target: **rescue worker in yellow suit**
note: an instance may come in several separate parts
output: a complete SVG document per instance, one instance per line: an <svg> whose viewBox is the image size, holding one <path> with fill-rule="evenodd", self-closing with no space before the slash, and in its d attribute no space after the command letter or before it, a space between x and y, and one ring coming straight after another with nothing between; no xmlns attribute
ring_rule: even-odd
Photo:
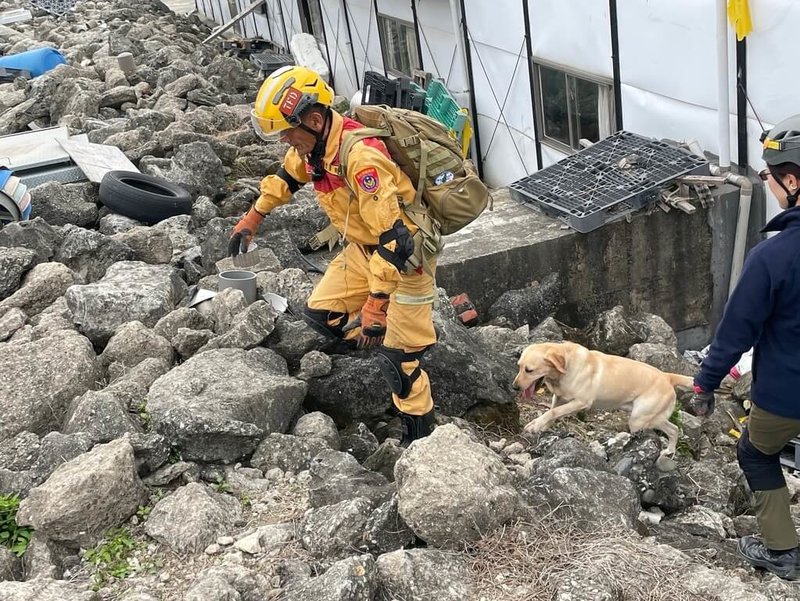
<svg viewBox="0 0 800 601"><path fill-rule="evenodd" d="M231 256L245 251L263 219L274 208L285 203L304 185L311 181L320 204L347 245L333 260L307 302L303 315L314 328L330 336L355 341L358 348L377 348L382 373L391 386L393 403L400 412L404 445L430 434L434 421L433 403L428 375L420 367L420 357L437 340L431 316L435 294L434 275L410 268L406 262L414 253L413 236L418 229L404 213L400 202L411 203L415 197L414 186L390 156L382 140L373 137L354 144L346 161L347 173L341 173L339 151L344 135L364 126L331 110L334 92L317 73L298 65L275 70L261 85L251 116L256 133L265 140L280 139L290 145L281 168L261 181L259 198L232 231L229 250Z"/></svg>

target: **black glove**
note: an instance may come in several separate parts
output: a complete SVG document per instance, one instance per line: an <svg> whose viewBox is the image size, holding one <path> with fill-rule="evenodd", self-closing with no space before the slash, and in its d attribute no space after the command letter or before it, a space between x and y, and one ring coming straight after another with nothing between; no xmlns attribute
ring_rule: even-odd
<svg viewBox="0 0 800 601"><path fill-rule="evenodd" d="M690 400L687 408L686 409L687 413L699 417L708 417L713 413L715 405L715 397L713 392L707 392L702 390L696 383L694 386L694 393Z"/></svg>
<svg viewBox="0 0 800 601"><path fill-rule="evenodd" d="M236 225L232 231L228 247L228 256L234 257L241 253L247 252L248 248L254 234L257 230L264 218L255 208L251 208Z"/></svg>

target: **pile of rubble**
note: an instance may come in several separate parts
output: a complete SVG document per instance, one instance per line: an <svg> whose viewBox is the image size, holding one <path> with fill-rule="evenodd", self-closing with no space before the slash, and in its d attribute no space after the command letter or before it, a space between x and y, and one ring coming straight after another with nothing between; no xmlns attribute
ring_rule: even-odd
<svg viewBox="0 0 800 601"><path fill-rule="evenodd" d="M249 126L249 105L260 82L248 64L200 42L210 30L195 17L177 17L155 1L82 2L60 20L39 12L32 21L1 29L0 51L11 53L47 45L59 48L69 62L37 78L0 85L0 134L59 124L121 149L142 171L182 185L194 197L192 212L147 226L102 208L95 185L47 183L32 190L34 219L0 228L0 495L20 495L17 523L36 528L22 560L0 545L0 599L42 601L284 599L293 600L590 598L619 598L626 585L559 569L546 582L494 579L491 597L475 575L474 546L506 526L539 518L567 519L587 534L615 530L671 567L683 564L674 599L780 599L788 595L780 582L757 579L732 557L733 537L753 532L746 491L738 477L725 409L741 416L741 406L732 400L705 423L681 413L684 436L677 469L665 473L655 465L662 443L654 433L630 436L608 418L580 429L578 420L533 441L517 436L520 415L511 388L520 349L531 342L575 338L601 350L641 359L669 371L688 373L694 368L678 355L674 332L656 315L631 316L614 307L579 335L548 317L558 302L531 301L528 314L518 309L530 291L511 291L492 308L492 324L466 329L442 292L435 318L440 341L425 357L441 419L435 433L406 450L397 446L398 424L389 411L389 391L370 353L341 353L295 316L314 285L297 250L325 221L308 190L269 216L257 240L264 246L258 288L289 299L285 314L261 299L247 305L241 292L229 288L214 296L204 313L188 306L190 285L216 290L215 264L225 256L229 228L256 197L260 178L277 169L285 147L258 142ZM129 537L123 569L113 571L84 551L120 536L121 525ZM127 51L135 57L136 68L123 72L116 57ZM483 429L489 424L510 433L504 439Z"/></svg>

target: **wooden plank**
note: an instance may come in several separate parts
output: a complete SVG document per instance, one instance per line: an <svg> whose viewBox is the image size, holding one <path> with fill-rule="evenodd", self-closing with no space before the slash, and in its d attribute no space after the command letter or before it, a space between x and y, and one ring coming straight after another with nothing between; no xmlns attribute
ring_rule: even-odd
<svg viewBox="0 0 800 601"><path fill-rule="evenodd" d="M84 142L78 142L71 140L59 140L59 143L85 174L90 181L100 183L103 177L107 172L117 170L139 172L135 165L126 157L122 150L114 146Z"/></svg>

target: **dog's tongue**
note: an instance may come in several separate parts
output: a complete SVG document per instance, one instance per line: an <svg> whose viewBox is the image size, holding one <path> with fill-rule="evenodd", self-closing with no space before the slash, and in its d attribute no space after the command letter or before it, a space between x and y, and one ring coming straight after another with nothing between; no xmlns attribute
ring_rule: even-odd
<svg viewBox="0 0 800 601"><path fill-rule="evenodd" d="M534 385L527 387L523 392L523 397L527 399L531 399L534 395L534 391L535 385Z"/></svg>

